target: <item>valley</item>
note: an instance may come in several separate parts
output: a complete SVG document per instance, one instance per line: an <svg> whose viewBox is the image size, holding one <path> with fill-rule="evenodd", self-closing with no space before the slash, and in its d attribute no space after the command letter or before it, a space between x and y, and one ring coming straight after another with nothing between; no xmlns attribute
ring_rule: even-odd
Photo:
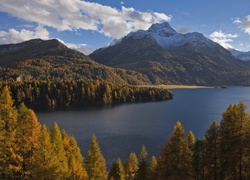
<svg viewBox="0 0 250 180"><path fill-rule="evenodd" d="M235 179L250 179L250 24L249 1L199 1L191 0L187 1L177 0L152 1L136 0L127 1L93 0L17 0L0 0L0 179L7 180L152 180L194 180L213 179L218 180Z"/></svg>

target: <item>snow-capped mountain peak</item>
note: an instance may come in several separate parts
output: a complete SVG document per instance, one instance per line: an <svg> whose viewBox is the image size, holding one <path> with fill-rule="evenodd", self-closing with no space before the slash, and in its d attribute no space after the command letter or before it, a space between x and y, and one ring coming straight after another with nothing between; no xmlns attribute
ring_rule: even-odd
<svg viewBox="0 0 250 180"><path fill-rule="evenodd" d="M165 23L161 23L153 24L147 31L151 34L157 35L163 37L169 37L174 35L178 33L166 22Z"/></svg>
<svg viewBox="0 0 250 180"><path fill-rule="evenodd" d="M187 43L193 43L191 44L201 47L208 46L212 47L211 46L215 44L210 40L206 38L203 34L194 32L192 33L182 34L175 31L169 24L170 23L164 22L166 23L160 23L154 24L147 30L137 30L139 31L129 33L129 34L120 40L117 40L113 42L110 46L112 46L118 44L122 42L122 40L125 40L129 38L138 39L149 36L154 38L158 44L162 47L166 49L179 47L182 46Z"/></svg>
<svg viewBox="0 0 250 180"><path fill-rule="evenodd" d="M204 36L203 34L197 32L194 32L190 33L184 34L185 38L185 41L188 42L192 43L194 45L202 47L203 46L207 46L211 47L216 44L217 43L215 43L209 39Z"/></svg>

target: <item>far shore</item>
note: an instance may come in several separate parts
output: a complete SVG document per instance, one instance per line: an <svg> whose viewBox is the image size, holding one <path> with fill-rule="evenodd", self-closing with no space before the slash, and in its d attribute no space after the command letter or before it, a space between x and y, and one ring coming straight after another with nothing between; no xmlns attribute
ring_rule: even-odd
<svg viewBox="0 0 250 180"><path fill-rule="evenodd" d="M204 88L213 88L215 87L207 86L203 86L187 85L138 85L141 87L155 87L167 89L189 89Z"/></svg>
<svg viewBox="0 0 250 180"><path fill-rule="evenodd" d="M213 88L215 87L207 86L202 86L188 85L160 85L158 86L163 88L170 89L190 89L205 88Z"/></svg>

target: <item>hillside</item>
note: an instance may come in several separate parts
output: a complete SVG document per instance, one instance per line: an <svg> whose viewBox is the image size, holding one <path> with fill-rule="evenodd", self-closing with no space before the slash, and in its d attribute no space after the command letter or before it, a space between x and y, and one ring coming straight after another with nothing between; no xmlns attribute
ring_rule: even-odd
<svg viewBox="0 0 250 180"><path fill-rule="evenodd" d="M145 74L153 84L176 84L199 85L250 85L250 66L234 57L231 53L216 43L208 39L201 34L196 32L184 34L177 33L167 22L162 24L154 24L146 31L140 30L129 34L123 38L113 43L108 47L97 50L90 55L91 58L100 63L117 68L123 68L129 70L133 70Z"/></svg>
<svg viewBox="0 0 250 180"><path fill-rule="evenodd" d="M91 79L104 81L112 83L123 84L149 84L150 82L146 75L129 70L125 70L117 68L111 68L98 63L81 53L77 51L68 48L57 40L54 39L45 41L40 39L35 39L25 42L16 44L0 45L0 74L1 80L16 80L16 78L22 79L57 80L66 80Z"/></svg>
<svg viewBox="0 0 250 180"><path fill-rule="evenodd" d="M232 55L241 60L248 62L250 62L250 51L246 52L242 52L234 49L229 49L229 51L230 51Z"/></svg>

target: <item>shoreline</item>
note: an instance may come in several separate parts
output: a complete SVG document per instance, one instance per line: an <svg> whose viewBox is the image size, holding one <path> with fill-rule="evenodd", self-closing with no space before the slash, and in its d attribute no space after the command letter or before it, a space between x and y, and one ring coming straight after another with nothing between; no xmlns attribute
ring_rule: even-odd
<svg viewBox="0 0 250 180"><path fill-rule="evenodd" d="M203 86L189 85L160 85L158 86L163 88L170 89L191 89L206 88L213 88L215 87L207 86Z"/></svg>
<svg viewBox="0 0 250 180"><path fill-rule="evenodd" d="M139 85L139 87L154 87L158 88L171 89L191 89L206 88L214 88L216 87L208 86L204 86L188 85Z"/></svg>

